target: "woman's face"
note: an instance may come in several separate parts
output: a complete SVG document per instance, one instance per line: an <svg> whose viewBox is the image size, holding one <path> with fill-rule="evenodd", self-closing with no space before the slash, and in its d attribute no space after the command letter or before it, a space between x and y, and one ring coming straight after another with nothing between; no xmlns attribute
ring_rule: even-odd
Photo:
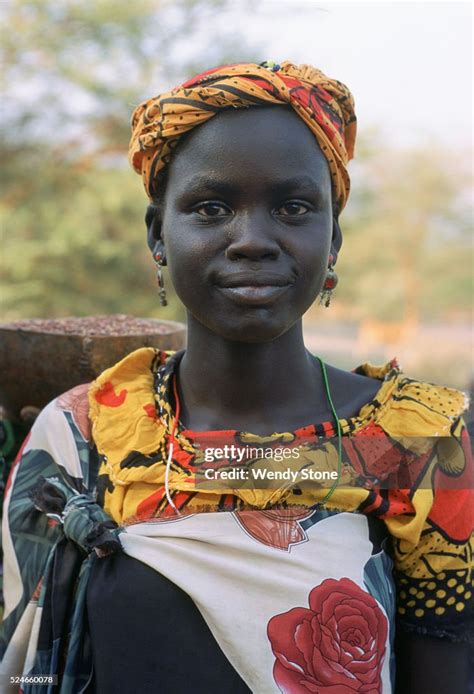
<svg viewBox="0 0 474 694"><path fill-rule="evenodd" d="M178 295L193 318L224 339L245 342L263 342L272 340L289 330L315 300L324 282L330 252L336 255L340 242L338 227L333 231L330 176L327 163L314 137L298 116L286 108L269 107L223 112L192 132L180 146L169 167L165 199L158 219L149 234L149 246L154 249L160 233L171 277Z"/></svg>

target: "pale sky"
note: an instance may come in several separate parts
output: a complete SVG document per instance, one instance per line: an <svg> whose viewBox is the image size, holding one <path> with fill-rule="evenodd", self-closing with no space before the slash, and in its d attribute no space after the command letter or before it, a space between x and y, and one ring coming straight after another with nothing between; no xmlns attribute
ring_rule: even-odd
<svg viewBox="0 0 474 694"><path fill-rule="evenodd" d="M276 60L290 59L294 62L311 63L329 75L346 83L355 96L357 113L361 130L373 125L381 126L394 144L407 144L414 141L435 139L450 146L459 147L472 146L472 10L470 2L325 2L321 0L265 0L250 13L246 2L236 2L236 22L241 30L258 44L266 43L266 58Z"/></svg>
<svg viewBox="0 0 474 694"><path fill-rule="evenodd" d="M241 36L254 48L255 59L290 60L297 63L309 63L321 69L329 76L344 81L354 94L360 133L376 126L394 146L431 142L456 150L472 148L472 6L471 2L403 1L342 2L327 0L227 0L222 9L208 7L207 18L198 32L181 35L175 45L177 57L190 60L209 54L218 37L237 44L237 55ZM37 66L30 83L10 86L11 95L30 100L34 91L34 75L41 77L41 66ZM91 108L88 99L82 95L74 101L77 113ZM153 85L154 94L173 85L157 80ZM174 0L161 0L172 9ZM150 94L147 88L144 98Z"/></svg>

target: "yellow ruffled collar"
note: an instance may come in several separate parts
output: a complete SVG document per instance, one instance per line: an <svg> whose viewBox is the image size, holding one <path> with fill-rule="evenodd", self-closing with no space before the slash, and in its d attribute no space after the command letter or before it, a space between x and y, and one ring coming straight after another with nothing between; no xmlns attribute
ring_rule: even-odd
<svg viewBox="0 0 474 694"><path fill-rule="evenodd" d="M162 499L166 463L170 432L174 424L179 447L174 456L169 476L169 488L176 493L187 493L194 488L193 474L189 464L195 452L192 442L184 436L178 422L175 423L170 394L172 377L181 354L162 351L151 348L143 348L135 351L101 374L91 385L89 391L90 417L92 424L92 436L101 459L100 475L108 477L110 490L104 506L115 519L123 520L127 516L137 516L136 509L140 509L139 497L148 500L152 489L156 489L156 500ZM362 408L355 417L340 420L343 435L359 434L375 426L389 436L405 438L448 434L451 424L465 408L465 396L457 390L416 381L403 375L397 362L393 360L384 365L377 367L366 362L354 371L381 380L381 385L374 398ZM276 437L295 437L293 432L276 433L268 437L257 437L247 432L239 432L240 436L253 441L270 441ZM250 503L266 504L255 496L241 494ZM134 499L126 511L126 496L133 487L134 494L128 496Z"/></svg>

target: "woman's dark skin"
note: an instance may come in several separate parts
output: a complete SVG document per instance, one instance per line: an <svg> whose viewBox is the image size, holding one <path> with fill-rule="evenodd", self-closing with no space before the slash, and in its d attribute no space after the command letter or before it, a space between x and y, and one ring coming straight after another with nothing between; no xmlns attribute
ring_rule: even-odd
<svg viewBox="0 0 474 694"><path fill-rule="evenodd" d="M302 316L318 296L325 278L330 253L336 260L343 239L333 209L330 177L327 163L312 133L288 107L272 107L224 111L189 134L179 146L168 169L165 194L147 213L148 241L151 251L163 253L177 293L188 311L188 345L179 367L178 386L183 424L193 430L237 429L266 434L333 419L327 400L320 369L303 344ZM467 660L465 647L418 637L397 636L397 694L442 694L467 692L466 677ZM376 394L381 382L327 365L331 395L339 418L354 416ZM249 289L251 281L270 284L279 283L280 287ZM244 290L229 285L247 285ZM435 647L436 659L429 657Z"/></svg>
<svg viewBox="0 0 474 694"><path fill-rule="evenodd" d="M330 252L336 259L342 240L338 224L333 220L330 178L327 163L310 131L290 109L272 107L221 114L191 133L176 153L169 170L164 203L149 228L149 248L164 252L175 288L188 312L188 346L179 368L179 389L183 423L196 431L234 428L264 434L296 428L311 423L332 419L319 370L303 344L302 315L321 292ZM354 415L377 391L381 382L328 367L332 398L340 418ZM262 299L262 303L241 303L241 298L220 287L239 273L254 279L271 272L287 284L274 300Z"/></svg>

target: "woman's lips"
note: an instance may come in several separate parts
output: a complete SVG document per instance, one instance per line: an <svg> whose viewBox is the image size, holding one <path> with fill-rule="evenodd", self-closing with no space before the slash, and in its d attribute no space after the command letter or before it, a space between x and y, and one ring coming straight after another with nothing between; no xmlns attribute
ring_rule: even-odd
<svg viewBox="0 0 474 694"><path fill-rule="evenodd" d="M291 284L283 285L249 285L226 287L218 286L219 291L232 300L241 304L262 305L272 303L288 290Z"/></svg>

